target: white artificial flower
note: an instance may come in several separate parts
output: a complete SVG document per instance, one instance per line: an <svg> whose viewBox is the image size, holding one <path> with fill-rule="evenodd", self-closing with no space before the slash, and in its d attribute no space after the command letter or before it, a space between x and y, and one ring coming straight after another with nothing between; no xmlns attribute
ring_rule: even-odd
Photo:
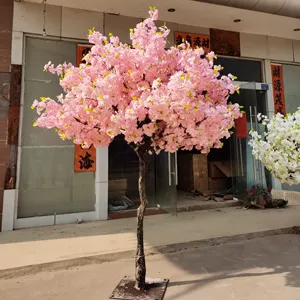
<svg viewBox="0 0 300 300"><path fill-rule="evenodd" d="M267 130L261 135L257 132L253 130L250 132L251 138L249 143L253 150L253 155L256 159L260 160L273 175L283 183L294 184L300 184L300 108L293 114L288 114L285 118L282 114L278 114L270 120L267 117L260 114L258 116L258 120L263 121L263 125L265 125Z"/></svg>
<svg viewBox="0 0 300 300"><path fill-rule="evenodd" d="M260 113L258 113L257 116L258 121L261 121L262 119L262 114Z"/></svg>

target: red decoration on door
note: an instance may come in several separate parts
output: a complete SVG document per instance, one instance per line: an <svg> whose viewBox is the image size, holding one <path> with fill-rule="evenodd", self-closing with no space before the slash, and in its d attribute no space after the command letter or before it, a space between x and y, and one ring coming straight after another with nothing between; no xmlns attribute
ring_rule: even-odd
<svg viewBox="0 0 300 300"><path fill-rule="evenodd" d="M271 65L272 77L273 88L274 104L274 108L275 114L280 113L284 115L286 114L285 97L284 91L283 74L282 65L277 64L273 64Z"/></svg>
<svg viewBox="0 0 300 300"><path fill-rule="evenodd" d="M74 149L75 153L74 158L74 171L77 172L95 172L96 170L96 150L94 146L92 146L88 149L85 149L81 147L81 145L76 144Z"/></svg>
<svg viewBox="0 0 300 300"><path fill-rule="evenodd" d="M236 120L235 122L236 134L236 138L247 138L248 136L247 124L247 120L246 113L243 113L242 117Z"/></svg>
<svg viewBox="0 0 300 300"><path fill-rule="evenodd" d="M77 45L77 49L76 62L77 68L81 64L84 57L85 56L88 54L92 46L90 45Z"/></svg>

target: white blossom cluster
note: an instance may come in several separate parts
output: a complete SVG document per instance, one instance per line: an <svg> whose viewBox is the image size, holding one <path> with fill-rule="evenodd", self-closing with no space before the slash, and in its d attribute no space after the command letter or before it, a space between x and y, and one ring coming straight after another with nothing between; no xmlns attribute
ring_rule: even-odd
<svg viewBox="0 0 300 300"><path fill-rule="evenodd" d="M250 133L251 139L249 143L253 150L254 157L262 162L269 171L279 180L283 183L287 183L291 185L300 183L300 107L294 114L288 114L285 116L279 113L270 120L267 117L260 114L258 116L258 120L263 122L266 127L266 132L262 135L252 129Z"/></svg>

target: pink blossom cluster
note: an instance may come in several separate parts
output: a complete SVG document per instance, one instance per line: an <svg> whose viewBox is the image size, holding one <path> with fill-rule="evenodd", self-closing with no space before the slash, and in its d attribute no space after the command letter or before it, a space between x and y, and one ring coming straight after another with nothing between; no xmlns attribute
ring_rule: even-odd
<svg viewBox="0 0 300 300"><path fill-rule="evenodd" d="M108 38L95 31L90 32L89 40L94 46L78 68L66 63L55 67L50 62L45 66L45 70L59 75L61 85L65 93L57 97L58 99L43 98L39 101L35 100L33 104L39 115L34 125L45 128L54 128L62 139L72 139L74 143L88 147L91 143L96 147L108 145L118 135L122 134L128 143L137 147L146 146L150 153L163 151L174 152L179 149L190 150L194 147L204 153L208 153L212 147L219 148L222 144L220 140L230 136L229 130L234 126L234 120L241 116L239 105L228 103L229 96L238 89L233 83L233 75L220 76L221 66L215 66L213 62L215 56L213 52L206 55L202 48L194 49L184 42L179 46L166 49L169 30L166 26L158 27L154 24L158 17L158 10L151 10L149 18L138 24L135 29L130 30L131 45L120 43L119 38L112 35Z"/></svg>

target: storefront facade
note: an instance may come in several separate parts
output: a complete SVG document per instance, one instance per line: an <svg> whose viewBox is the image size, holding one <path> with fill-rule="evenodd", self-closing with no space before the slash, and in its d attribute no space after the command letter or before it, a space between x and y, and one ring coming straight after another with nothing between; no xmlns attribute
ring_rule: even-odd
<svg viewBox="0 0 300 300"><path fill-rule="evenodd" d="M93 27L107 35L111 32L125 42L130 43L128 32L148 13L146 9L130 9L117 4L112 8L87 5L83 11L78 1L52 1L41 3L15 2L13 19L12 64L22 66L22 74L18 146L18 154L15 185L4 193L5 210L2 230L8 230L29 227L69 223L78 221L107 220L113 211L110 199L126 196L131 201L137 198L137 159L133 152L121 139L117 139L107 148L98 148L95 152L95 172L78 172L73 170L76 153L73 143L60 140L55 132L40 129L32 126L36 116L30 108L32 101L41 96L54 97L61 93L57 79L52 75L42 72L44 64L50 61L56 64L66 61L76 64L78 46L87 45L86 35L88 29ZM171 16L165 2L161 11L171 31L169 40L171 45L176 43L176 37L181 35L208 39L210 46L219 56L217 62L224 66L226 73L232 73L237 76L241 87L241 95L234 99L245 107L247 131L252 127L260 130L261 125L256 123L256 115L260 112L271 116L280 108L292 113L300 104L299 96L300 62L300 34L295 31L300 25L300 21L296 19L225 7L191 1L187 1L187 6L177 3L176 11L183 10L182 15ZM176 154L164 154L151 158L147 180L150 207L168 207L168 211L176 211L175 195L178 182L178 158ZM243 190L255 183L267 184L281 190L281 185L267 176L261 164L253 159L250 148L247 144L249 136L242 133L230 141L230 156L227 160L231 162L242 181L236 180L232 185L237 189ZM282 72L280 97L282 102L279 102L274 83L276 79L272 71L272 66L280 66ZM215 12L209 20L197 20L187 13L196 9L200 12L207 11ZM280 22L284 25L276 33L271 25ZM254 23L255 19L261 20L261 27ZM299 188L283 186L284 190L290 188L297 190ZM252 17L253 26L248 25Z"/></svg>

